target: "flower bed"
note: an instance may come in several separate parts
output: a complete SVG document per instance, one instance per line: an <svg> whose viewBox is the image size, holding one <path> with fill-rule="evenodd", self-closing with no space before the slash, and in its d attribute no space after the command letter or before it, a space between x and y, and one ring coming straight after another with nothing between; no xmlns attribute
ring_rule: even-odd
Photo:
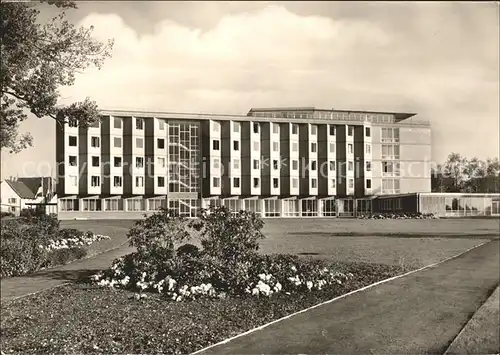
<svg viewBox="0 0 500 355"><path fill-rule="evenodd" d="M48 241L48 245L39 245L40 248L43 248L48 251L74 248L78 247L89 246L94 243L106 239L110 239L110 237L105 235L95 234L89 231L84 233L78 230L68 229L63 229L58 232L57 239L51 239Z"/></svg>
<svg viewBox="0 0 500 355"><path fill-rule="evenodd" d="M26 217L2 222L1 229L1 240L0 247L1 261L0 278L25 275L47 268L67 263L84 257L88 254L86 247L97 241L109 238L105 236L96 235L90 232L85 233L75 229L60 229L56 218L44 215L37 217Z"/></svg>
<svg viewBox="0 0 500 355"><path fill-rule="evenodd" d="M174 301L191 300L199 298L224 298L228 296L240 296L247 295L269 297L278 293L288 294L318 291L326 287L331 288L344 283L355 276L351 273L345 273L341 272L326 262L318 260L303 260L296 256L288 255L256 255L244 263L240 263L239 270L225 267L214 259L202 254L196 257L172 257L167 263L159 265L153 265L149 263L141 263L141 254L133 253L114 261L110 269L92 276L92 282L104 287L127 289L138 293L149 292L161 294Z"/></svg>
<svg viewBox="0 0 500 355"><path fill-rule="evenodd" d="M358 263L341 264L337 263L331 266L345 274L351 273L355 276L344 283L325 287L319 290L288 295L284 292L278 292L270 297L245 294L239 297L213 298L199 298L193 301L178 302L166 301L163 294L142 293L142 297L125 290L85 285L69 285L3 304L1 318L1 347L5 354L43 353L124 354L138 353L145 354L187 354L269 322L402 272L398 267Z"/></svg>
<svg viewBox="0 0 500 355"><path fill-rule="evenodd" d="M431 213L421 214L423 213L374 213L372 214L363 214L358 216L358 219L439 219L439 217Z"/></svg>

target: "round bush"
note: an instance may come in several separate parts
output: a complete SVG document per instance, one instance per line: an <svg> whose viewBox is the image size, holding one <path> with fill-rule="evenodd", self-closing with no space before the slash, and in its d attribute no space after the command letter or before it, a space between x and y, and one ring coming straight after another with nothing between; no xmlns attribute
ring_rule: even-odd
<svg viewBox="0 0 500 355"><path fill-rule="evenodd" d="M188 256L195 257L199 256L200 252L199 248L195 245L191 244L184 244L177 249L177 255L181 257L184 256Z"/></svg>

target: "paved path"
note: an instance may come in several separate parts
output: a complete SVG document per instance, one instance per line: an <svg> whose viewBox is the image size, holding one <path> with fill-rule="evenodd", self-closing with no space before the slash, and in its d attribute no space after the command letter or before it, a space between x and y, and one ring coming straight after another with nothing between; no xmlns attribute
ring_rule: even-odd
<svg viewBox="0 0 500 355"><path fill-rule="evenodd" d="M482 304L499 283L499 241L495 240L439 265L374 287L292 317L226 343L207 350L202 354L262 354L317 353L358 354L382 353L391 354L442 354L474 313Z"/></svg>
<svg viewBox="0 0 500 355"><path fill-rule="evenodd" d="M91 258L75 261L69 264L41 271L31 276L25 276L2 279L0 286L1 301L5 301L33 293L38 292L73 281L75 281L84 276L89 276L99 270L108 268L114 259L132 252L136 250L127 244L117 248L103 253Z"/></svg>

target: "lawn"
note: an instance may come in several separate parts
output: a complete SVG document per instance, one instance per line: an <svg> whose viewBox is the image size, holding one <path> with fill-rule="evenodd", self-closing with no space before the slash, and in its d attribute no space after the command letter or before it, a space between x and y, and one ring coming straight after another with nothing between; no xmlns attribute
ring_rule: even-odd
<svg viewBox="0 0 500 355"><path fill-rule="evenodd" d="M69 285L2 304L1 314L1 348L4 353L170 353L184 354L192 352L270 321L274 320L399 273L400 269L396 267L371 265L339 264L339 270L356 273L356 277L346 283L316 292L294 295L279 294L269 298L254 297L198 300L194 302L179 302L167 301L153 294L144 299L138 300L131 298L132 293L126 291L105 289L82 285Z"/></svg>
<svg viewBox="0 0 500 355"><path fill-rule="evenodd" d="M472 221L468 220L374 220L310 218L280 219L265 219L263 232L266 237L260 244L262 253L288 253L331 260L373 263L391 265L403 265L409 268L417 268L443 260L482 243L491 238L498 238L499 225L498 221L485 219ZM106 250L126 243L126 234L134 221L101 220L97 221L61 221L61 227L88 230L110 236L111 240L102 241L90 247Z"/></svg>

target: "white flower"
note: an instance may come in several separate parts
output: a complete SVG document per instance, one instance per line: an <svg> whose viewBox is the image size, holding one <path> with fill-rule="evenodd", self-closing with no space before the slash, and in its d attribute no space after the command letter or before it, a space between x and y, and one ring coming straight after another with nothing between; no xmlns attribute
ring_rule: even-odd
<svg viewBox="0 0 500 355"><path fill-rule="evenodd" d="M278 282L277 282L274 287L274 289L277 293L278 292L282 290L282 285Z"/></svg>
<svg viewBox="0 0 500 355"><path fill-rule="evenodd" d="M259 289L257 288L253 288L251 292L253 296L254 295L259 295Z"/></svg>
<svg viewBox="0 0 500 355"><path fill-rule="evenodd" d="M263 273L258 275L259 279L264 281L265 279L266 281L266 275Z"/></svg>
<svg viewBox="0 0 500 355"><path fill-rule="evenodd" d="M296 267L293 265L292 264L291 269L294 273L295 272L297 271Z"/></svg>
<svg viewBox="0 0 500 355"><path fill-rule="evenodd" d="M310 281L308 281L307 280L306 285L309 291L310 289L311 291L311 289L313 285L314 284Z"/></svg>

